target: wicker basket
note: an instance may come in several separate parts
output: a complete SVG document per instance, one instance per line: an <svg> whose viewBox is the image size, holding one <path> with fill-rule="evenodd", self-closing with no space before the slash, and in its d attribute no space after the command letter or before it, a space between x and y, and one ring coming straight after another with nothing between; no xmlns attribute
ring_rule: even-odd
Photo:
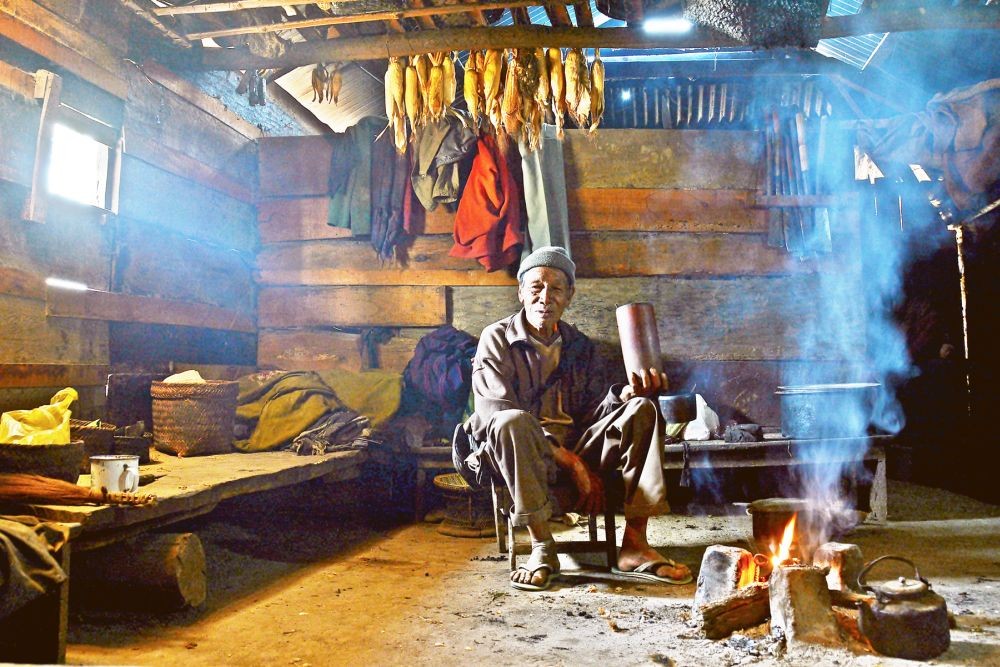
<svg viewBox="0 0 1000 667"><path fill-rule="evenodd" d="M80 466L80 473L90 473L89 456L114 454L114 439L115 425L103 424L91 426L89 421L74 419L70 419L70 425L71 441L83 441L84 453Z"/></svg>
<svg viewBox="0 0 1000 667"><path fill-rule="evenodd" d="M153 445L157 450L182 456L208 455L232 451L233 434L238 388L238 382L208 381L195 384L182 384L153 382L151 388L153 419Z"/></svg>
<svg viewBox="0 0 1000 667"><path fill-rule="evenodd" d="M78 480L81 461L89 461L84 454L84 446L82 441L74 441L67 444L37 444L33 445L17 444L0 444L0 472L34 474L61 480L75 484Z"/></svg>

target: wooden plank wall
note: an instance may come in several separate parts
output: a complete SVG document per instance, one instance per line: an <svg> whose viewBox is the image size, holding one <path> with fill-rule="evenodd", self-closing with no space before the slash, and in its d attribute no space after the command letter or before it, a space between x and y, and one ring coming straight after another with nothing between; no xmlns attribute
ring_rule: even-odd
<svg viewBox="0 0 1000 667"><path fill-rule="evenodd" d="M256 354L256 300L252 275L258 240L253 193L256 181L256 141L263 133L170 71L150 63L141 68L127 59L128 12L121 4L72 1L28 3L14 14L0 8L0 33L23 47L0 55L0 227L0 403L4 408L31 407L52 389L70 384L83 390L82 412L100 417L103 377L112 368L167 368L168 362L253 366ZM115 108L123 123L124 147L118 216L103 217L76 205L52 203L45 224L22 221L21 210L30 185L40 110L27 85L47 58L49 69L59 69L80 108ZM91 288L153 299L115 299L115 294L90 293L87 305L64 293L48 310L70 316L48 316L44 279L50 275L82 282ZM83 319L75 315L96 299L107 306L96 315L123 320ZM190 313L212 311L212 321L191 326Z"/></svg>
<svg viewBox="0 0 1000 667"><path fill-rule="evenodd" d="M698 390L727 415L737 411L764 423L777 423L778 413L773 391L791 371L811 370L817 377L837 375L842 346L822 343L826 322L816 294L831 279L849 290L858 282L856 219L848 209L834 211L835 257L803 263L765 245L766 212L753 207L758 187L762 140L755 132L716 131L601 130L595 137L569 130L564 146L573 256L578 266L578 293L565 317L597 340L608 353L611 376L622 375L614 306L634 301L651 301L655 306L665 364L678 389L698 383ZM401 371L426 328L446 322L473 334L517 307L515 280L506 272L486 273L475 262L448 257L454 216L441 212L429 214L425 234L412 240L405 263L379 263L366 240L327 225L325 189L332 148L321 138L263 139L260 150L261 195L258 217L262 246L258 258L260 319L258 363L285 368L321 369L362 367L360 332L367 327L392 327L400 333L383 347L382 366ZM842 328L861 333L863 314L858 307L840 315ZM820 337L804 343L805 331Z"/></svg>

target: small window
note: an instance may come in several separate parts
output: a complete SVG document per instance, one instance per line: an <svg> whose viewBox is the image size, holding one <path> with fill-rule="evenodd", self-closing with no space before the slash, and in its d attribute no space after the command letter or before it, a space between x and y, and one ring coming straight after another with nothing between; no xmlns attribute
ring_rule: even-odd
<svg viewBox="0 0 1000 667"><path fill-rule="evenodd" d="M108 188L110 153L110 147L85 134L77 131L62 123L53 124L51 150L47 179L47 189L49 193L83 204L109 210Z"/></svg>

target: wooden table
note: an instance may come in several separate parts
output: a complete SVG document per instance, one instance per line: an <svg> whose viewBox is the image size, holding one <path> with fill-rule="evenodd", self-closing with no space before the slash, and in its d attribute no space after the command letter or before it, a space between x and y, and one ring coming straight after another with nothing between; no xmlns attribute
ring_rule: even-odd
<svg viewBox="0 0 1000 667"><path fill-rule="evenodd" d="M73 506L39 505L22 506L15 511L21 514L29 513L44 520L71 524L72 550L94 549L138 534L210 512L223 500L251 493L275 489L319 478L333 482L356 478L371 454L363 450L351 450L316 456L300 456L290 452L230 453L217 455L180 458L153 451L151 464L140 467L140 474L163 475L140 488L140 492L157 495L156 505L134 507L99 505ZM19 618L3 618L0 636L4 630L15 631L20 623L29 623L32 628L31 652L25 653L20 646L16 655L0 655L0 662L9 659L27 662L60 663L65 660L68 581L57 590L39 599ZM70 573L70 545L66 544L57 556L64 570ZM89 474L80 477L79 484L89 485Z"/></svg>
<svg viewBox="0 0 1000 667"><path fill-rule="evenodd" d="M690 469L718 469L780 467L831 464L844 465L845 472L853 473L857 464L867 464L873 467L869 501L870 519L879 522L887 520L887 495L885 446L891 436L878 436L816 440L786 438L777 433L766 433L764 442L740 443L727 443L720 440L688 442L688 464ZM665 447L666 458L664 468L673 470L684 469L684 444L672 444Z"/></svg>

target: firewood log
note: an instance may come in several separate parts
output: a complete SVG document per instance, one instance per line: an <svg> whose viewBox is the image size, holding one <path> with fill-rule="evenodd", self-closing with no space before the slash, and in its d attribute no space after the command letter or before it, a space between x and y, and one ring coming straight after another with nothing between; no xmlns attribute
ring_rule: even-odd
<svg viewBox="0 0 1000 667"><path fill-rule="evenodd" d="M767 583L758 582L749 585L726 597L701 606L698 610L702 618L704 633L710 639L718 639L726 637L735 631L758 625L769 617L769 591Z"/></svg>
<svg viewBox="0 0 1000 667"><path fill-rule="evenodd" d="M73 557L72 594L92 606L169 611L200 606L206 597L205 554L200 539L193 533L147 534L97 550L76 552Z"/></svg>

